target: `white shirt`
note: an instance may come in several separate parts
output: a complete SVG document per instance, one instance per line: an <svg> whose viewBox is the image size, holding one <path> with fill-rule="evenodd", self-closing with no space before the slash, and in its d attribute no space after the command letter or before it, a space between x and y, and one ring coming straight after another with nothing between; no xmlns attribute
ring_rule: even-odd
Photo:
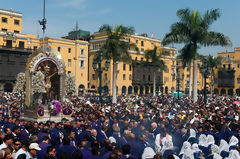
<svg viewBox="0 0 240 159"><path fill-rule="evenodd" d="M25 152L22 148L20 149L19 149L15 155L14 159L17 159L19 155L24 154L28 157L25 159L29 159L30 157L29 153L26 151Z"/></svg>
<svg viewBox="0 0 240 159"><path fill-rule="evenodd" d="M161 138L161 144L160 142L160 137L161 137L160 133L156 135L155 143L155 147L157 152L160 152L161 148L161 145L163 142L167 140L171 140L172 142L172 138L169 134L165 137Z"/></svg>
<svg viewBox="0 0 240 159"><path fill-rule="evenodd" d="M3 142L0 146L0 150L1 150L8 147L7 146L7 145Z"/></svg>

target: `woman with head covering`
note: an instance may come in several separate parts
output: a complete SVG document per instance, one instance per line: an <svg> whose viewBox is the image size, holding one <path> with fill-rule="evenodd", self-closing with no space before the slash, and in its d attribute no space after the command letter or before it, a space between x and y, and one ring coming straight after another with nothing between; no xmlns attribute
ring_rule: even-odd
<svg viewBox="0 0 240 159"><path fill-rule="evenodd" d="M146 147L143 152L142 157L142 159L152 159L153 158L155 154L154 150L150 147Z"/></svg>
<svg viewBox="0 0 240 159"><path fill-rule="evenodd" d="M186 140L183 144L183 145L179 154L179 158L183 159L184 155L185 155L185 158L186 156L185 154L187 154L188 157L190 155L191 157L191 153L193 157L193 150L191 148L191 144L187 141Z"/></svg>
<svg viewBox="0 0 240 159"><path fill-rule="evenodd" d="M228 143L224 140L222 140L224 139L220 140L220 146L219 144L220 153L221 157L225 158L229 156L229 147Z"/></svg>
<svg viewBox="0 0 240 159"><path fill-rule="evenodd" d="M205 134L201 134L199 137L199 142L198 146L199 144L199 149L203 151L201 152L203 152L205 157L208 155L208 151L207 147L208 145L207 140L207 136Z"/></svg>
<svg viewBox="0 0 240 159"><path fill-rule="evenodd" d="M207 157L210 159L222 159L222 157L220 155L220 150L218 146L214 144L213 143L210 147L210 155Z"/></svg>
<svg viewBox="0 0 240 159"><path fill-rule="evenodd" d="M234 150L235 150L238 145L238 141L239 142L237 138L238 137L232 136L231 137L231 138L229 142L229 151Z"/></svg>
<svg viewBox="0 0 240 159"><path fill-rule="evenodd" d="M238 151L236 150L231 150L229 154L229 157L225 159L240 159L240 155Z"/></svg>
<svg viewBox="0 0 240 159"><path fill-rule="evenodd" d="M197 144L198 143L194 143L191 148L193 150L194 158L198 159L200 156L202 152L199 148Z"/></svg>
<svg viewBox="0 0 240 159"><path fill-rule="evenodd" d="M167 159L169 155L173 155L174 154L173 147L173 142L170 140L165 140L163 143L163 148L162 146L161 154L163 154L163 159L167 158L165 159Z"/></svg>

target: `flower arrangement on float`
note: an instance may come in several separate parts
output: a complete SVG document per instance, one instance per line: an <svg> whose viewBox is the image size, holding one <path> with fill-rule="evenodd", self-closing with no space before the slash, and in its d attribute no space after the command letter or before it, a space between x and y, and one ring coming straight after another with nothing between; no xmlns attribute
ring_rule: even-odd
<svg viewBox="0 0 240 159"><path fill-rule="evenodd" d="M58 115L61 111L61 102L57 100L52 100L48 105L48 109L50 114L54 116Z"/></svg>

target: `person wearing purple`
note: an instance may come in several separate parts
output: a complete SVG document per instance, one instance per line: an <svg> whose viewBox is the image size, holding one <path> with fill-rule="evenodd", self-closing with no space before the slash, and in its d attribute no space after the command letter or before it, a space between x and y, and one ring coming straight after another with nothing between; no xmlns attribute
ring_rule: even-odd
<svg viewBox="0 0 240 159"><path fill-rule="evenodd" d="M63 152L68 153L69 157L70 156L76 151L76 148L75 147L70 145L70 138L66 137L64 137L63 140L63 145L61 146L60 147L57 151L57 158L60 158L60 156Z"/></svg>
<svg viewBox="0 0 240 159"><path fill-rule="evenodd" d="M49 143L49 137L48 136L44 136L42 139L42 141L39 145L39 146L41 149L38 153L37 158L39 159L43 159L47 152L47 148L52 145L50 144Z"/></svg>
<svg viewBox="0 0 240 159"><path fill-rule="evenodd" d="M86 141L82 141L79 149L82 153L83 157L83 159L85 159L85 158L87 159L90 158L88 159L92 158L92 154L90 150L87 148L88 142Z"/></svg>

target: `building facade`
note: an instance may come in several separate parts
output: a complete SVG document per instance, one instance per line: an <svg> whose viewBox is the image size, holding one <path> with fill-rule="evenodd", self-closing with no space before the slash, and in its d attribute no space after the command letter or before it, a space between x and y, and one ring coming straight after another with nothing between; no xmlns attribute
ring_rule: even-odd
<svg viewBox="0 0 240 159"><path fill-rule="evenodd" d="M168 47L162 47L159 39L150 38L145 35L147 34L135 34L125 38L131 43L135 44L140 52L138 52L130 48L129 51L130 57L131 55L132 62L128 63L120 61L118 62L117 71L117 95L124 94L148 94L152 93L153 89L153 69L149 66L145 67L140 64L146 62L144 55L144 50L153 49L156 45L159 49L159 54L163 51L167 51L171 54L163 58L164 61L167 66L167 71L158 70L156 76L156 90L162 90L162 92L169 93L175 90L176 82L172 79L172 75L176 71L173 69L171 69L172 65L175 65L176 57L176 49ZM90 40L89 57L89 88L98 90L97 89L99 86L99 78L98 72L93 69L92 65L93 61L97 54L99 50L104 44L104 43L107 38L107 34L97 32L92 35L92 39ZM102 76L102 85L104 92L112 94L112 72L113 63L114 62L110 61L110 66L108 70L104 69ZM105 60L102 61L102 67L105 63Z"/></svg>
<svg viewBox="0 0 240 159"><path fill-rule="evenodd" d="M216 55L222 58L222 63L215 72L216 72L216 77L214 87L214 93L220 95L240 95L240 48L235 48L234 51L230 52L226 51L226 52L219 53Z"/></svg>

